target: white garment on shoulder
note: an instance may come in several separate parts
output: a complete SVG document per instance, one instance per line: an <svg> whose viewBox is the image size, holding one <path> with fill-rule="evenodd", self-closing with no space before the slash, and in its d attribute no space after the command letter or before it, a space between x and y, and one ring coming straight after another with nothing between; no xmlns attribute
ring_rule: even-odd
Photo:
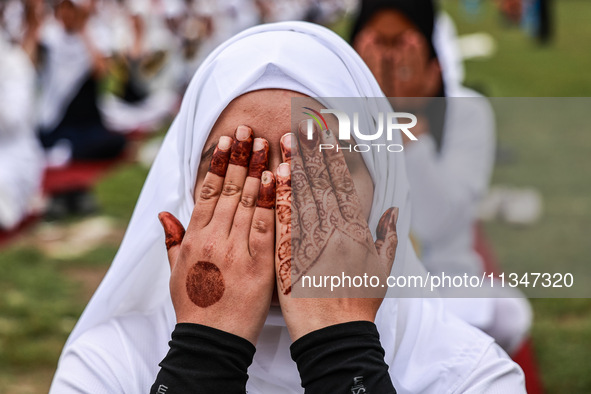
<svg viewBox="0 0 591 394"><path fill-rule="evenodd" d="M128 393L148 393L159 369L157 363L145 362L149 360L161 360L166 355L170 338L162 340L157 334L163 330L168 330L168 326L162 326L167 322L161 311L152 315L146 314L132 314L116 318L87 332L77 340L77 344L62 355L50 392L62 394L77 393L107 394Z"/></svg>
<svg viewBox="0 0 591 394"><path fill-rule="evenodd" d="M389 333L381 330L381 341L386 353L386 358L396 357L396 371L390 368L391 377L398 393L476 393L480 394L523 393L524 378L520 369L510 362L503 350L488 337L453 317L436 311L442 307L427 304L420 313L431 312L431 320L416 333L422 343L411 349L401 349L400 354L393 355L394 344L386 339ZM160 332L174 325L174 317L167 316L160 311L153 314L132 314L116 318L85 333L62 355L50 393L63 394L85 393L104 394L145 393L149 391L159 370L159 366L146 360L162 360L168 351L168 340L162 340ZM258 345L254 360L248 372L250 377L247 384L247 391L251 394L303 394L295 361L291 360L289 350L289 334L285 326L266 324L260 337L267 339ZM467 345L455 352L456 344L441 342L434 346L427 336L433 335L433 325L438 327L440 337L454 338L453 331L461 330ZM379 320L389 320L395 312L388 306L380 311ZM441 357L447 358L441 366ZM417 369L416 364L421 364L423 368ZM281 312L274 310L271 315Z"/></svg>

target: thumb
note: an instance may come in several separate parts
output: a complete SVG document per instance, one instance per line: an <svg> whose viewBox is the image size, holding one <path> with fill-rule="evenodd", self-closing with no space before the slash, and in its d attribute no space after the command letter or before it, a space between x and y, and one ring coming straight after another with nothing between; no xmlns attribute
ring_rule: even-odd
<svg viewBox="0 0 591 394"><path fill-rule="evenodd" d="M399 211L398 207L391 207L383 214L379 221L376 232L377 238L375 242L376 249L381 262L387 269L389 273L395 258L397 245L398 245L398 239L396 226L398 218Z"/></svg>
<svg viewBox="0 0 591 394"><path fill-rule="evenodd" d="M181 243L185 234L185 230L183 226L175 216L168 212L161 212L158 216L165 233L165 242L171 271L173 270L180 250Z"/></svg>

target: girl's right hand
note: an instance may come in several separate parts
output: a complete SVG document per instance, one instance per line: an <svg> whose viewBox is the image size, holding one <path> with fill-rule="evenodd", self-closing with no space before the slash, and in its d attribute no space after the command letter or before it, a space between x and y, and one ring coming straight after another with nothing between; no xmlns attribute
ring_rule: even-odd
<svg viewBox="0 0 591 394"><path fill-rule="evenodd" d="M274 217L275 181L272 172L266 171L268 159L268 142L261 138L253 139L252 129L239 125L234 138L222 135L212 158L210 168L203 183L196 192L195 207L186 233L181 223L171 213L163 212L158 216L164 229L171 271L170 286L171 296L178 323L196 323L208 326L240 336L255 344L268 312L274 285Z"/></svg>

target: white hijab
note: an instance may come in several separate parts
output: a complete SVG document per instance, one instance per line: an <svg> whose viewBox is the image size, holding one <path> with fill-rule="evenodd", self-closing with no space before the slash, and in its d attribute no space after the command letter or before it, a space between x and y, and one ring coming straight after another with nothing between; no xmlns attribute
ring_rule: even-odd
<svg viewBox="0 0 591 394"><path fill-rule="evenodd" d="M220 113L233 99L248 91L271 87L295 90L305 94L320 97L384 97L378 85L368 68L348 44L335 34L323 27L302 22L287 22L259 26L243 32L224 43L209 55L193 78L184 97L181 109L170 129L143 188L125 237L109 271L90 302L68 340L64 351L76 347L76 341L87 331L124 315L144 315L159 316L166 321L154 321L155 341L166 344L176 322L168 285L170 275L162 231L157 218L159 211L170 211L187 227L194 204L193 193L202 150L209 133ZM471 372L491 340L479 332L444 314L439 299L386 298L383 303L376 320L394 384L399 392L451 392ZM382 213L392 205L400 208L398 224L399 243L393 272L424 272L415 255L408 238L410 220L409 193L403 154L367 152L362 155L375 184L374 199L368 226L374 231ZM272 309L258 343L254 362L249 371L248 393L301 393L300 380L296 367L289 355L290 340L280 310ZM367 108L372 114L390 111L385 101L367 99ZM143 362L153 365L154 378L161 360L154 358ZM400 135L396 135L394 143L401 143Z"/></svg>

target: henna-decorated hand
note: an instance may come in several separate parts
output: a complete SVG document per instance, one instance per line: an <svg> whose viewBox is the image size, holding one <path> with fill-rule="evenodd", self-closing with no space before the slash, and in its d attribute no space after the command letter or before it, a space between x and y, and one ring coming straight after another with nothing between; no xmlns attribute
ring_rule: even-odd
<svg viewBox="0 0 591 394"><path fill-rule="evenodd" d="M269 147L267 141L260 138L254 139L250 128L241 125L236 131L234 142L231 137L221 136L212 158L210 168L200 189L196 191L196 204L186 233L179 221L168 212L162 212L159 217L164 229L171 271L170 291L178 322L196 323L216 328L242 337L255 344L268 312L273 289L274 273L274 217L275 181L272 172L266 171Z"/></svg>
<svg viewBox="0 0 591 394"><path fill-rule="evenodd" d="M319 151L319 143L338 145L331 131L316 132L310 142L300 129L300 138L289 133L281 139L284 162L277 169L277 220L276 263L279 300L289 331L294 341L307 333L330 325L359 320L374 321L386 289L380 286L376 288L341 288L330 294L330 288L313 289L298 287L299 296L324 298L300 298L292 297L293 286L298 285L304 275L320 277L344 273L352 277L356 275L378 276L383 284L392 267L397 245L396 225L398 214L398 208L390 208L383 214L377 229L378 240L374 243L366 220L361 211L361 205L343 155L335 149Z"/></svg>

